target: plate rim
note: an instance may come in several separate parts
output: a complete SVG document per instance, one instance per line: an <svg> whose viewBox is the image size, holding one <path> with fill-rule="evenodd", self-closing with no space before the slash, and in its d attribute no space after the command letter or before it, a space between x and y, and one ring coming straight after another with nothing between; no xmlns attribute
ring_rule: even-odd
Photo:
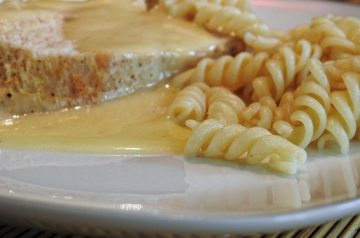
<svg viewBox="0 0 360 238"><path fill-rule="evenodd" d="M102 229L107 232L121 232L125 229L131 231L138 231L164 233L197 234L246 234L279 232L291 229L299 229L304 227L317 225L360 213L360 197L345 200L309 208L301 208L293 211L275 212L276 213L263 212L256 214L221 214L221 213L201 215L197 214L173 214L168 212L148 211L128 211L104 206L97 202L78 205L64 200L45 200L33 199L26 197L21 197L5 196L0 194L0 218L5 217L9 217L17 223L22 224L26 221L35 220L30 224L41 228L48 227L57 229L56 227L77 226L79 231L83 228L97 227L98 231Z"/></svg>

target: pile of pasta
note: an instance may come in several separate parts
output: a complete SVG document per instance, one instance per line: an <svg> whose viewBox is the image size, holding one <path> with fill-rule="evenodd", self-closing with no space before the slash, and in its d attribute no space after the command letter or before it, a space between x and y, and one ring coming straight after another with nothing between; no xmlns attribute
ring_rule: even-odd
<svg viewBox="0 0 360 238"><path fill-rule="evenodd" d="M214 33L236 38L247 46L246 50L234 56L226 55L216 59L204 58L196 67L172 78L172 84L181 89L168 110L168 115L181 125L191 128L192 133L185 147L185 154L189 156L200 156L235 161L240 163L261 165L286 174L295 174L300 164L305 162L307 156L304 149L310 145L316 146L320 149L330 146L337 145L342 153L348 153L351 140L360 137L360 36L360 20L352 17L336 17L330 16L313 18L311 23L297 27L286 33L274 31L250 11L248 0L164 0L159 2L159 6L174 17L179 17L189 20Z"/></svg>

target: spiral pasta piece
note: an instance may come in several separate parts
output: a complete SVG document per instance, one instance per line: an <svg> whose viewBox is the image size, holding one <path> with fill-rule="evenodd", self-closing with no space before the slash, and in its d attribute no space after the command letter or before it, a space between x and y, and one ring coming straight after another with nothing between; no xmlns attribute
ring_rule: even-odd
<svg viewBox="0 0 360 238"><path fill-rule="evenodd" d="M246 106L244 102L236 95L227 89L222 87L214 87L209 90L207 95L208 99L207 103L208 103L208 114L207 118L217 119L226 124L235 124L239 123L239 116Z"/></svg>
<svg viewBox="0 0 360 238"><path fill-rule="evenodd" d="M239 124L225 125L218 120L214 119L209 119L199 123L192 121L186 123L191 127L193 131L185 147L185 154L188 156L203 156L217 158L223 158L227 160L242 161L248 164L261 165L277 171L288 174L292 174L296 173L299 164L305 162L307 156L305 151L282 138L271 134L268 130L259 127L247 128Z"/></svg>
<svg viewBox="0 0 360 238"><path fill-rule="evenodd" d="M265 50L269 51L281 44L285 36L279 32L270 29L268 25L264 24L257 16L249 11L249 5L247 1L233 0L180 0L176 1L173 1L165 7L171 16L183 18L192 21L212 32L229 36L235 36L244 40L247 45L258 51Z"/></svg>
<svg viewBox="0 0 360 238"><path fill-rule="evenodd" d="M247 12L243 12L237 9L229 7L221 7L217 5L209 4L200 5L193 21L211 31L230 36L236 36L244 40L247 45L257 50L271 50L278 46L282 42L278 35L258 18L253 13ZM260 36L262 37L255 37Z"/></svg>
<svg viewBox="0 0 360 238"><path fill-rule="evenodd" d="M336 17L332 18L333 22L345 33L346 37L356 45L358 49L358 53L360 53L359 51L360 43L360 21L358 18L352 17Z"/></svg>
<svg viewBox="0 0 360 238"><path fill-rule="evenodd" d="M279 101L281 97L289 86L290 86L297 82L294 80L301 81L308 71L307 64L311 58L321 58L321 48L317 45L313 45L309 42L305 40L300 40L295 43L290 45L285 45L279 49L279 51L265 63L266 71L267 73L254 79L252 85L254 92L255 98L260 98L266 96L274 97L276 101Z"/></svg>
<svg viewBox="0 0 360 238"><path fill-rule="evenodd" d="M210 89L207 85L203 83L196 83L189 86L180 91L173 101L171 105L169 106L167 114L176 122L183 125L187 119L191 119L195 120L200 121L204 119L206 115L206 99L207 101L206 92Z"/></svg>
<svg viewBox="0 0 360 238"><path fill-rule="evenodd" d="M310 74L306 80L304 80L296 91L296 95L293 108L288 121L280 120L274 123L273 130L278 134L303 148L309 145L313 141L317 139L322 135L326 128L327 119L327 115L330 110L330 97L329 99L330 87L329 80L324 71L321 62L316 59L311 59L309 63L310 65Z"/></svg>
<svg viewBox="0 0 360 238"><path fill-rule="evenodd" d="M250 5L249 0L204 0L207 1L209 3L214 3L223 6L228 6L235 7L239 9L244 12L249 11L250 11Z"/></svg>
<svg viewBox="0 0 360 238"><path fill-rule="evenodd" d="M305 39L315 44L319 44L321 47L323 52L322 61L331 60L335 60L340 59L345 57L354 56L360 53L359 41L360 37L360 22L357 18L329 17L317 17L312 20L311 25L305 26L300 26L289 32L291 33L293 39Z"/></svg>
<svg viewBox="0 0 360 238"><path fill-rule="evenodd" d="M249 0L158 0L158 4L164 7L169 11L173 11L171 15L180 17L184 17L184 14L175 14L181 12L187 14L186 12L191 13L191 9L196 9L196 7L200 4L213 4L226 7L227 6L236 8L244 12L250 11L250 5ZM195 11L197 10L192 10Z"/></svg>
<svg viewBox="0 0 360 238"><path fill-rule="evenodd" d="M246 52L242 52L234 57L230 56L223 56L218 59L205 58L198 63L196 67L174 77L172 82L176 86L181 88L195 82L203 82L210 86L222 86L234 91L251 83L253 79L259 75L265 63L268 58L268 54L263 52L255 54L253 54Z"/></svg>
<svg viewBox="0 0 360 238"><path fill-rule="evenodd" d="M300 40L295 43L286 45L280 48L277 53L273 55L270 59L268 54L264 52L253 54L247 52L243 52L234 57L230 56L223 56L218 59L214 59L206 58L200 61L195 68L189 70L173 78L173 84L180 88L195 82L204 82L210 86L222 86L228 88L233 91L252 85L248 88L253 96L252 99L259 99L266 96L274 97L276 101L279 101L282 95L288 87L296 84L304 78L308 71L307 64L310 58L321 58L321 48L317 45L313 45L305 40Z"/></svg>
<svg viewBox="0 0 360 238"><path fill-rule="evenodd" d="M281 45L279 39L282 39L286 37L280 34L282 33L273 30L273 34L276 35L280 35L277 37L269 37L254 33L255 32L245 32L243 38L244 43L254 51L266 51L270 53L276 50L277 47Z"/></svg>
<svg viewBox="0 0 360 238"><path fill-rule="evenodd" d="M330 61L323 63L323 70L329 80L330 84L330 90L333 91L345 90L347 89L345 83L343 79L343 75L347 72L360 73L360 56L356 56L358 57L353 57L334 61Z"/></svg>
<svg viewBox="0 0 360 238"><path fill-rule="evenodd" d="M279 107L276 102L273 98L267 96L262 98L258 101L254 102L250 104L244 109L242 111L240 115L240 123L247 127L261 127L266 129L271 130L272 127L275 121L281 120L287 118L289 113L290 108L292 108L293 98L289 95L293 95L290 92L285 94L280 102Z"/></svg>
<svg viewBox="0 0 360 238"><path fill-rule="evenodd" d="M340 151L343 153L347 153L349 150L349 142L355 135L359 124L360 106L360 67L353 71L349 71L345 70L341 77L343 81L345 86L345 90L336 90L331 93L330 97L332 108L330 112L328 117L328 121L326 127L326 131L320 138L318 142L318 146L321 150L329 142L334 142L340 146ZM359 62L360 61L360 57L358 57Z"/></svg>
<svg viewBox="0 0 360 238"><path fill-rule="evenodd" d="M200 4L198 3L212 4L225 7L233 7L242 11L243 12L250 12L250 5L249 0L196 0L197 3Z"/></svg>

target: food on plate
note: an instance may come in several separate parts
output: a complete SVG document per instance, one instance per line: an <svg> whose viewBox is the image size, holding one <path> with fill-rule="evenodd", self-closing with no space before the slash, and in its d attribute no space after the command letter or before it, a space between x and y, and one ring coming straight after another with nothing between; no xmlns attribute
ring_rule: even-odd
<svg viewBox="0 0 360 238"><path fill-rule="evenodd" d="M352 17L318 17L313 19L311 24L300 26L290 30L286 36L282 38L280 42L270 47L257 48L247 42L246 33L253 33L252 27L242 28L236 24L234 18L229 17L225 24L217 24L216 19L225 19L230 14L224 14L231 7L207 2L198 2L186 0L167 8L170 14L174 11L173 15L193 20L206 29L215 31L211 26L217 26L220 31L224 29L228 32L228 26L235 26L229 32L242 39L247 47L247 52L241 52L234 57L225 55L217 59L203 59L194 67L174 77L173 84L185 91L196 83L204 83L213 88L206 89L205 96L201 98L206 104L207 112L205 117L197 121L198 127L194 125L193 118L182 118L182 122L189 126L193 131L187 143L186 151L193 155L198 155L228 159L228 150L236 148L240 151L236 158L230 158L250 164L248 158L252 154L247 152L247 157L243 156L245 143L239 133L235 133L235 127L240 126L244 131L260 127L268 129L272 133L288 140L301 148L305 148L314 142L321 150L327 145L338 145L342 153L347 153L350 147L349 142L358 133L360 98L359 88L360 74L360 20ZM217 107L217 113L213 112L210 101L210 91L216 87L222 87L232 91L232 97L238 97L241 102L241 107L228 106ZM209 14L200 18L202 9L221 9L219 16ZM232 8L230 12L239 14L238 19L242 18L246 19L249 13ZM293 173L297 170L284 166L280 172ZM214 147L213 143L217 145L216 153L208 153ZM302 162L306 159L298 160L293 156L292 163ZM262 33L258 33L257 37L263 37ZM208 121L215 117L218 121ZM231 143L238 140L243 143ZM246 20L242 23L247 27ZM172 117L177 118L172 114L168 114ZM270 165L272 161L266 160ZM261 159L256 162L261 164ZM221 132L220 128L227 132ZM182 7L187 5L193 7Z"/></svg>
<svg viewBox="0 0 360 238"><path fill-rule="evenodd" d="M310 24L295 27L286 33L280 33L268 26L252 12L248 0L182 0L134 1L126 6L126 0L102 2L95 0L84 3L46 3L39 1L20 3L20 7L26 14L15 14L13 18L5 14L0 15L0 32L9 28L3 24L20 24L16 33L11 31L0 37L0 56L6 61L9 57L26 63L17 65L11 61L0 65L4 109L11 112L43 111L82 105L83 107L47 113L13 117L3 120L0 128L2 145L28 144L31 149L40 143L47 149L61 148L70 150L74 147L89 151L128 153L183 153L190 157L198 156L228 160L241 164L258 165L286 174L295 174L307 158L305 148L316 144L321 150L328 145L338 145L342 153L348 153L351 139L359 138L360 96L360 19L351 17L315 17ZM38 27L34 23L41 24L41 33L36 44L25 44L22 38L16 38L25 27ZM142 90L123 98L94 107L84 105L114 98L127 92L151 85L173 75L172 79L147 90ZM109 31L124 25L133 25L124 37L124 31ZM12 7L10 3L0 6L0 14ZM28 18L36 8L40 18ZM107 21L106 27L96 21L104 17ZM30 30L24 39L35 39ZM47 17L51 17L50 26L42 21ZM49 42L44 40L55 35L57 40ZM120 6L125 7L130 13L120 10ZM54 93L53 100L45 95ZM46 77L36 71L45 71ZM45 8L37 9L42 3ZM119 45L117 39L124 40Z"/></svg>
<svg viewBox="0 0 360 238"><path fill-rule="evenodd" d="M296 173L299 164L304 163L307 156L305 151L280 136L273 135L266 129L259 127L246 128L240 124L231 124L227 125L216 119L207 119L200 123L192 120L187 121L188 126L192 128L193 132L187 142L185 149L185 154L189 156L203 156L211 158L223 158L224 160L237 161L247 164L252 164L266 166L276 171L291 174Z"/></svg>
<svg viewBox="0 0 360 238"><path fill-rule="evenodd" d="M251 83L260 72L261 68L266 62L268 58L268 54L263 52L256 54L252 54L248 52L242 52L233 57L228 55L215 59L206 58L200 61L197 66L181 74L175 76L172 81L174 85L180 88L195 82L204 82L211 86L224 86L234 91Z"/></svg>
<svg viewBox="0 0 360 238"><path fill-rule="evenodd" d="M314 17L310 24L296 27L289 32L290 37L293 39L305 39L311 42L311 43L320 45L322 49L322 53L321 60L326 61L340 59L346 57L352 57L360 54L360 22L358 18L352 17Z"/></svg>
<svg viewBox="0 0 360 238"><path fill-rule="evenodd" d="M226 53L241 45L232 45L231 39L215 36L183 20L169 19L166 14L160 11L146 13L143 1L137 0L116 0L64 1L30 0L28 1L6 1L0 5L0 102L2 110L18 114L53 110L96 103L115 98L154 84L192 66L205 56L213 57Z"/></svg>
<svg viewBox="0 0 360 238"><path fill-rule="evenodd" d="M240 0L234 1L182 0L178 1L160 0L160 4L171 16L184 18L188 20L193 21L199 25L213 32L229 36L241 38L246 44L254 50L264 50L269 51L278 46L283 41L284 35L272 29L264 23L254 14L250 10L248 0L238 1Z"/></svg>
<svg viewBox="0 0 360 238"><path fill-rule="evenodd" d="M274 52L271 57L265 52L256 53L242 52L234 57L228 56L223 56L217 59L210 59L206 58L200 61L195 68L189 70L174 77L173 81L176 86L181 87L193 82L205 82L211 86L221 86L229 88L233 91L248 87L252 87L252 94L250 100L257 99L267 96L271 96L278 101L287 89L293 85L295 80L301 81L305 77L308 70L308 62L310 58L319 58L321 55L321 48L317 45L311 45L307 40L300 40L296 42L285 43Z"/></svg>
<svg viewBox="0 0 360 238"><path fill-rule="evenodd" d="M168 113L171 118L179 124L184 125L185 121L191 119L195 120L200 121L204 119L206 115L206 93L210 87L203 83L199 82L200 83L195 83L187 87L179 93L177 94L168 110Z"/></svg>

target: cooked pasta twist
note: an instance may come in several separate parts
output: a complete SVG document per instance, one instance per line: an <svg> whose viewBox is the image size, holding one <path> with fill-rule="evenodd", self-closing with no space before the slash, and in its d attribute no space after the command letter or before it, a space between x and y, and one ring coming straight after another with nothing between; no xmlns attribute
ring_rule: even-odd
<svg viewBox="0 0 360 238"><path fill-rule="evenodd" d="M218 59L214 59L206 58L200 61L195 68L189 70L173 78L173 84L176 86L181 88L195 82L203 82L211 86L222 86L228 88L233 91L245 86L251 83L253 79L259 75L268 57L267 53L263 53L252 54L247 52L243 52L234 57L230 56L223 56Z"/></svg>
<svg viewBox="0 0 360 238"><path fill-rule="evenodd" d="M171 15L179 17L183 17L187 14L192 12L190 11L195 11L196 7L200 4L208 3L217 5L226 7L224 6L234 7L244 12L250 11L250 5L248 0L158 0L159 4L172 13Z"/></svg>
<svg viewBox="0 0 360 238"><path fill-rule="evenodd" d="M350 56L353 56L360 53L360 46L359 42L360 36L360 20L353 18L345 18L339 17L335 18L329 17L318 17L313 19L311 24L307 26L301 26L296 28L290 32L292 38L299 39L306 39L315 44L319 44L321 47L323 52L322 61L330 60L334 60Z"/></svg>
<svg viewBox="0 0 360 238"><path fill-rule="evenodd" d="M329 80L330 84L331 91L338 90L346 90L346 86L343 79L342 75L346 72L351 72L360 73L360 63L359 56L355 57L333 61L330 61L323 63L323 69L325 73Z"/></svg>
<svg viewBox="0 0 360 238"><path fill-rule="evenodd" d="M299 41L283 46L269 60L269 55L264 52L254 54L246 52L243 52L234 57L230 56L223 56L216 60L208 58L204 59L198 63L196 67L185 72L173 78L173 82L175 86L180 87L196 82L204 82L210 86L221 86L226 87L233 91L248 86L252 83L252 87L248 87L253 95L253 99L259 99L265 96L269 96L274 97L276 101L279 101L282 95L289 86L293 85L296 81L301 81L308 70L307 65L310 58L321 58L321 48L317 45L313 45L304 39Z"/></svg>
<svg viewBox="0 0 360 238"><path fill-rule="evenodd" d="M269 99L270 104L266 104L259 102L254 102L249 105L242 111L241 116L241 123L245 126L247 127L258 126L262 127L266 129L270 129L273 120L273 116L274 108L273 106L270 98L265 98L264 96L263 101ZM275 109L276 107L276 102L275 104Z"/></svg>
<svg viewBox="0 0 360 238"><path fill-rule="evenodd" d="M213 87L208 92L208 118L217 119L226 124L235 124L239 122L239 116L246 107L245 103L241 99L241 98L234 94L226 88L220 87Z"/></svg>
<svg viewBox="0 0 360 238"><path fill-rule="evenodd" d="M212 4L202 4L198 8L193 21L211 31L231 36L236 36L244 40L247 45L257 50L271 50L278 46L282 42L277 33L272 30L265 24L260 21L260 19L253 14L248 12L243 12L237 9L230 7L222 7Z"/></svg>
<svg viewBox="0 0 360 238"><path fill-rule="evenodd" d="M273 130L278 134L288 139L292 142L304 148L310 144L313 141L317 139L322 135L326 128L327 119L327 115L330 110L330 101L329 97L330 87L329 81L323 69L320 61L316 59L311 59L309 63L310 65L310 74L306 80L304 80L296 91L296 97L294 103L294 107L291 113L288 121L281 120L274 123Z"/></svg>
<svg viewBox="0 0 360 238"><path fill-rule="evenodd" d="M310 58L321 58L321 48L317 45L313 45L309 42L305 40L300 40L296 42L288 45L282 46L275 55L268 60L265 65L266 69L266 75L259 75L252 84L254 92L256 98L260 98L266 96L271 96L278 102L286 89L297 81L301 81L308 70L307 65Z"/></svg>
<svg viewBox="0 0 360 238"><path fill-rule="evenodd" d="M296 173L299 163L305 162L307 156L305 151L282 138L272 134L266 129L259 127L247 128L239 124L225 125L218 120L214 119L209 119L200 123L193 121L188 121L187 125L191 127L193 131L185 147L185 154L188 156L203 156L217 158L223 158L227 160L242 161L248 164L261 165L280 172L288 174L292 174Z"/></svg>
<svg viewBox="0 0 360 238"><path fill-rule="evenodd" d="M248 2L246 1L232 0L180 0L178 1L171 1L171 4L166 4L165 8L171 16L184 18L193 21L206 29L210 31L229 36L236 36L244 40L246 44L256 50L271 50L277 47L283 40L285 36L281 33L271 29L265 24L255 15L249 11Z"/></svg>
<svg viewBox="0 0 360 238"><path fill-rule="evenodd" d="M290 107L292 107L292 102L291 97L289 97L287 93L282 99L279 107L276 102L273 98L267 96L262 98L258 101L254 102L250 104L241 112L240 117L240 123L247 127L251 127L255 126L258 127L262 127L269 130L272 128L274 122L282 119L286 118Z"/></svg>
<svg viewBox="0 0 360 238"><path fill-rule="evenodd" d="M249 11L250 11L250 7L249 0L201 0L206 2L215 4L223 6L228 6L235 7L239 9L244 12Z"/></svg>
<svg viewBox="0 0 360 238"><path fill-rule="evenodd" d="M272 37L266 36L261 35L263 34L259 34L252 32L245 32L243 38L244 43L250 48L252 49L252 51L258 52L263 51L271 53L273 52L282 44L281 41L285 41L286 36L283 36L281 32L278 32L274 30L272 30Z"/></svg>
<svg viewBox="0 0 360 238"><path fill-rule="evenodd" d="M334 142L340 146L341 153L347 153L349 150L349 141L355 136L357 128L359 124L360 106L360 56L355 59L351 59L343 60L342 64L353 65L351 61L358 61L358 68L354 68L352 71L344 70L340 76L343 81L345 86L345 90L336 90L331 93L330 98L332 107L328 117L328 121L326 127L326 131L320 138L318 142L319 148L323 149L327 142Z"/></svg>
<svg viewBox="0 0 360 238"><path fill-rule="evenodd" d="M354 43L357 47L358 51L359 54L360 48L360 21L358 18L352 17L336 17L332 18L333 22L346 34L347 38L348 39Z"/></svg>
<svg viewBox="0 0 360 238"><path fill-rule="evenodd" d="M179 124L184 124L186 120L191 119L195 120L200 121L204 119L206 115L206 92L210 89L207 85L203 83L196 83L185 88L180 92L178 94L175 98L172 103L169 107L167 112L170 117Z"/></svg>

